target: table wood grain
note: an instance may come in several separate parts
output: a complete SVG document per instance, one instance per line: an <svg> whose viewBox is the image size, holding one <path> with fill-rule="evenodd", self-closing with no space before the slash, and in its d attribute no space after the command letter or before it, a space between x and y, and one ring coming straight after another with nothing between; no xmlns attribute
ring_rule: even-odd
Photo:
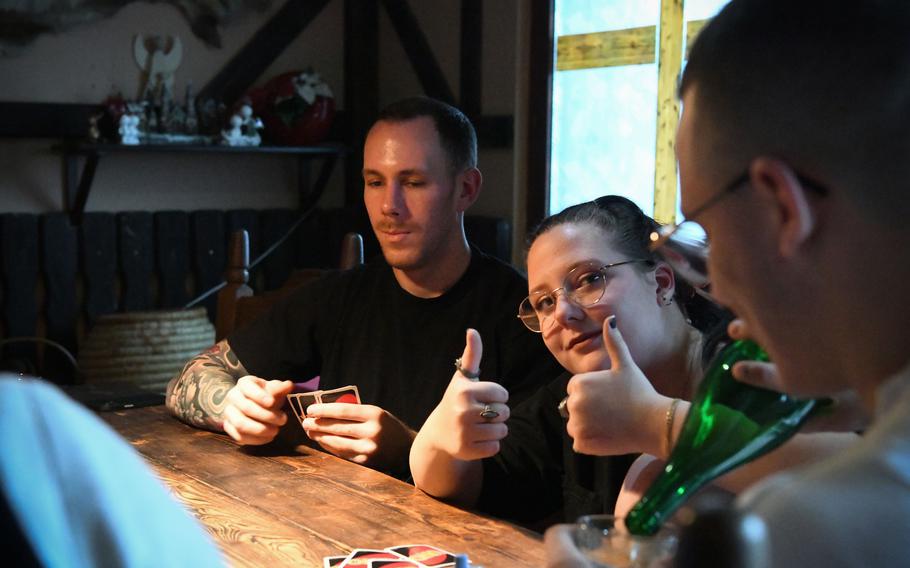
<svg viewBox="0 0 910 568"><path fill-rule="evenodd" d="M544 549L539 535L511 524L456 508L428 497L413 486L376 471L302 445L281 452L240 447L224 435L191 428L170 417L163 406L102 413L102 417L140 452L158 475L193 512L214 537L232 566L306 566L321 567L323 556L346 554L355 548L382 548L406 544L429 544L457 553L467 553L472 563L486 568L544 566Z"/></svg>

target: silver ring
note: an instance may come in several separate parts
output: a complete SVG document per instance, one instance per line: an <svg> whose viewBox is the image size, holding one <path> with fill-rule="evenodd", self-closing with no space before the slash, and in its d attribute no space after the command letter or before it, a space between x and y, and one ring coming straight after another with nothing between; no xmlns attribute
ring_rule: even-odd
<svg viewBox="0 0 910 568"><path fill-rule="evenodd" d="M568 399L567 395L558 405L558 410L559 414L563 419L568 420L569 418L569 412L567 407Z"/></svg>
<svg viewBox="0 0 910 568"><path fill-rule="evenodd" d="M455 360L455 369L465 377L471 380L476 380L480 378L480 369L476 372L472 372L466 369L462 368L461 363L461 359L460 357Z"/></svg>
<svg viewBox="0 0 910 568"><path fill-rule="evenodd" d="M499 413L492 409L491 404L488 403L484 405L483 409L479 416L485 420L491 420L497 418L499 415Z"/></svg>

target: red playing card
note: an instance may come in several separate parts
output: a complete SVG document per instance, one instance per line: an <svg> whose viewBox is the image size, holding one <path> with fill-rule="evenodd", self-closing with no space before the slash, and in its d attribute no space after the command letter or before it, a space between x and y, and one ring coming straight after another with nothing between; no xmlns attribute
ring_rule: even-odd
<svg viewBox="0 0 910 568"><path fill-rule="evenodd" d="M392 561L401 560L405 560L402 556L392 551L376 549L355 549L347 556L345 560L340 566L341 568L354 567L368 567L372 561L381 560L388 560Z"/></svg>
<svg viewBox="0 0 910 568"><path fill-rule="evenodd" d="M315 392L305 393L295 393L287 395L287 398L298 420L302 422L306 415L307 408L311 405L320 402L319 395L320 390Z"/></svg>
<svg viewBox="0 0 910 568"><path fill-rule="evenodd" d="M353 385L352 385L324 391L320 391L320 401L323 403L329 403L336 402L343 403L360 404L360 399L357 387Z"/></svg>
<svg viewBox="0 0 910 568"><path fill-rule="evenodd" d="M323 558L323 568L339 568L342 562L347 559L347 555L343 555L341 556L328 556Z"/></svg>
<svg viewBox="0 0 910 568"><path fill-rule="evenodd" d="M411 560L418 562L426 566L439 567L455 566L455 556L448 552L433 546L427 545L416 544L414 545L403 545L394 547L387 549L404 556Z"/></svg>

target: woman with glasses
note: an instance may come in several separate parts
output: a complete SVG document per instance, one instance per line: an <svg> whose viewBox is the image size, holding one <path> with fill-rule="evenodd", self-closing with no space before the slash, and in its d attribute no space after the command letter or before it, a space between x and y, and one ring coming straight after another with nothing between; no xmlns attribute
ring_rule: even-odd
<svg viewBox="0 0 910 568"><path fill-rule="evenodd" d="M561 509L569 520L584 513L611 512L624 475L637 453L646 452L665 456L667 416L673 408L670 425L681 426L674 400L688 398L701 371L705 342L701 330L717 326L724 314L675 277L673 270L649 250L650 235L658 226L628 199L612 196L569 208L543 221L531 234L528 261L529 296L519 305L518 316L531 331L539 335L567 373L511 412L505 403L508 395L492 383L468 381L458 372L442 401L424 425L411 448L411 468L416 484L427 493L515 520L534 522L549 520ZM611 355L625 360L606 377L589 378L584 373L611 369ZM489 408L497 417L480 417L476 410ZM579 453L620 456L612 459Z"/></svg>
<svg viewBox="0 0 910 568"><path fill-rule="evenodd" d="M538 333L567 373L512 410L507 405L508 393L496 383L469 380L482 364L482 339L469 329L467 347L443 399L424 424L411 447L410 464L415 484L431 495L537 527L562 519L573 520L583 514L612 512L627 471L634 481L644 469L645 480L669 454L703 368L723 336L728 315L677 277L673 270L649 249L650 237L659 226L632 202L619 196L609 196L567 209L543 221L529 236L528 267L529 296L519 305L518 316L531 332ZM831 453L826 441L811 441L806 448L781 449L721 479L719 485L736 492L769 471Z"/></svg>

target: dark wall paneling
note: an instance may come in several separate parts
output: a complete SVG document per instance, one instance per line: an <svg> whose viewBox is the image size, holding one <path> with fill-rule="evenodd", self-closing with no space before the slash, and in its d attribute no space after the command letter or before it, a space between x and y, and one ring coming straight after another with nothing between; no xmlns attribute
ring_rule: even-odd
<svg viewBox="0 0 910 568"><path fill-rule="evenodd" d="M76 355L81 322L89 329L99 315L121 311L141 311L160 307L181 308L193 297L219 284L224 276L228 238L232 229L245 228L258 238L257 253L261 253L283 236L299 218L298 210L278 209L261 211L237 210L227 211L87 213L81 227L71 225L67 214L28 215L0 214L0 326L4 336L42 336L59 343ZM354 230L364 237L366 259L381 253L362 205L351 209L334 208L313 211L287 240L260 264L258 293L280 287L295 268L337 268L343 235ZM72 365L63 354L52 348L36 349L34 344L9 345L2 355L7 367L40 373L58 383L69 383L74 377ZM470 216L465 221L469 240L485 251L508 260L511 228L504 219ZM214 319L215 294L203 304ZM80 281L85 291L80 297L78 291Z"/></svg>
<svg viewBox="0 0 910 568"><path fill-rule="evenodd" d="M226 235L224 215L221 211L206 210L194 212L191 217L192 233L192 248L193 268L195 276L195 284L194 297L217 285L222 281L226 260ZM201 303L206 309L210 320L214 321L217 298L217 294L213 294Z"/></svg>
<svg viewBox="0 0 910 568"><path fill-rule="evenodd" d="M318 243L326 238L324 228L325 223L323 211L317 210L298 227L293 235L289 238L293 252L293 260L292 265L296 267L306 267L323 268L327 267L318 247Z"/></svg>
<svg viewBox="0 0 910 568"><path fill-rule="evenodd" d="M507 263L511 263L511 226L509 222L502 218L483 216L465 217L465 230L467 239L481 249Z"/></svg>
<svg viewBox="0 0 910 568"><path fill-rule="evenodd" d="M45 305L44 314L47 338L60 344L74 354L77 348L77 326L79 315L77 304L76 287L78 264L78 234L76 228L69 223L69 217L64 213L54 213L43 216L40 223L41 239L41 261L45 285ZM43 375L59 383L69 382L73 376L72 363L59 350L52 348L45 348L44 352Z"/></svg>
<svg viewBox="0 0 910 568"><path fill-rule="evenodd" d="M152 298L152 282L154 262L153 237L153 220L151 212L127 212L118 215L119 253L122 286L120 306L123 312L149 310L154 306Z"/></svg>
<svg viewBox="0 0 910 568"><path fill-rule="evenodd" d="M158 306L162 308L178 308L184 306L190 299L187 292L187 285L190 274L189 249L189 216L186 212L174 211L157 212L154 217L155 229L156 267L158 273L159 291Z"/></svg>
<svg viewBox="0 0 910 568"><path fill-rule="evenodd" d="M2 314L7 337L34 337L37 333L37 319L38 313L35 293L38 281L38 225L36 216L23 214L2 214L0 218L0 272L4 285L4 299L2 307ZM35 343L13 343L5 346L2 357L8 362L13 362L12 370L30 371L22 362L34 361L37 352Z"/></svg>
<svg viewBox="0 0 910 568"><path fill-rule="evenodd" d="M287 279L290 274L294 259L293 248L294 242L293 238L289 238L269 255L260 265L265 289L269 290L279 288ZM292 225L298 216L290 210L275 209L263 211L261 215L260 230L262 249L266 250L280 239ZM298 227L298 231L304 227Z"/></svg>
<svg viewBox="0 0 910 568"><path fill-rule="evenodd" d="M85 309L88 325L91 326L99 315L116 312L118 305L117 291L115 287L117 268L116 226L114 214L108 213L87 213L82 220L81 229L81 246L83 273L85 288Z"/></svg>

